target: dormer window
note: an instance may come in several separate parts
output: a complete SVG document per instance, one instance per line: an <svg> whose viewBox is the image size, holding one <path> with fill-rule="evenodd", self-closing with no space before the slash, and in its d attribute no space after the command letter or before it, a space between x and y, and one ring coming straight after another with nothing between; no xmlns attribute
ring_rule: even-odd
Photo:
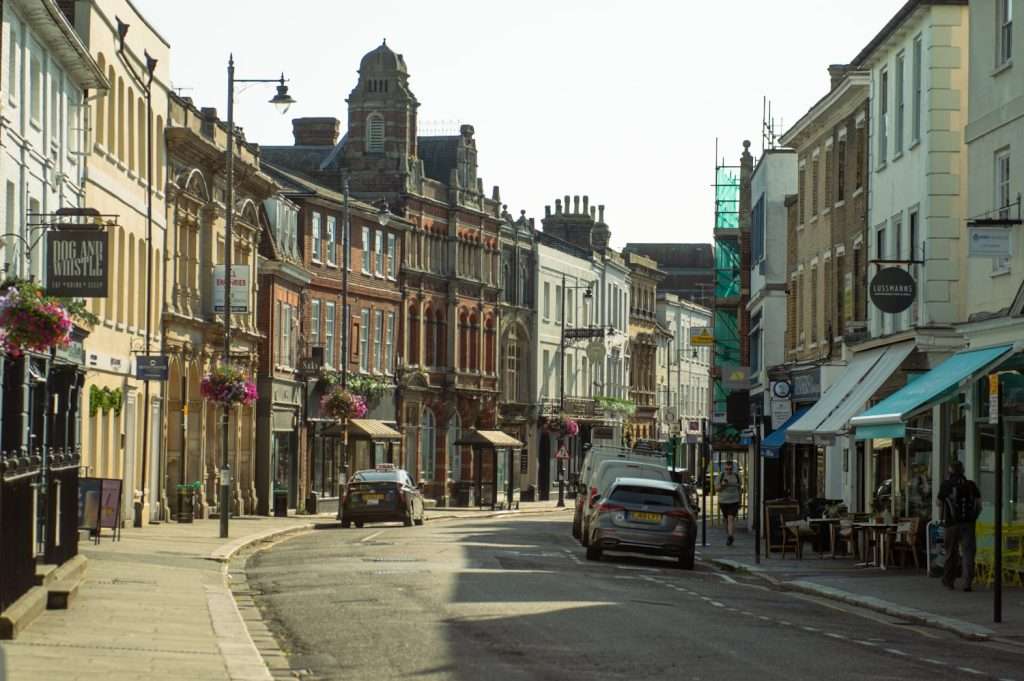
<svg viewBox="0 0 1024 681"><path fill-rule="evenodd" d="M369 153L384 153L384 141L385 125L383 117L378 113L372 113L367 117L366 134L366 148Z"/></svg>

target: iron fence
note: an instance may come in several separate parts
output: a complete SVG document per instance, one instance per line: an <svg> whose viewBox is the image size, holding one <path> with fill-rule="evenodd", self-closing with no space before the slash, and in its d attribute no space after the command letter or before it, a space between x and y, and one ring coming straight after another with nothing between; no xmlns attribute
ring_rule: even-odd
<svg viewBox="0 0 1024 681"><path fill-rule="evenodd" d="M46 498L47 512L44 536L44 561L49 564L59 565L74 557L78 552L79 527L78 488L80 457L79 453L71 448L50 450L47 460L46 473L47 493Z"/></svg>
<svg viewBox="0 0 1024 681"><path fill-rule="evenodd" d="M0 612L11 605L35 584L35 519L37 487L41 478L43 457L26 455L19 452L0 453Z"/></svg>

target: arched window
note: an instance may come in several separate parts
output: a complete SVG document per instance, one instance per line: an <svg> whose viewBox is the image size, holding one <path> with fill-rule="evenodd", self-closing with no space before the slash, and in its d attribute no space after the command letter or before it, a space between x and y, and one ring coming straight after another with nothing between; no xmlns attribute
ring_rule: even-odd
<svg viewBox="0 0 1024 681"><path fill-rule="evenodd" d="M384 141L385 139L385 122L383 116L378 113L372 113L367 117L366 128L366 150L370 153L383 153L385 149Z"/></svg>
<svg viewBox="0 0 1024 681"><path fill-rule="evenodd" d="M529 289L528 291L529 276L527 264L525 262L520 264L520 270L518 284L519 291L518 304L521 306L529 306L530 302Z"/></svg>
<svg viewBox="0 0 1024 681"><path fill-rule="evenodd" d="M510 263L506 262L502 266L502 282L501 282L505 301L510 303L514 302L513 297L513 293L515 289L515 285L512 279L511 268Z"/></svg>
<svg viewBox="0 0 1024 681"><path fill-rule="evenodd" d="M496 370L495 364L496 340L495 326L493 317L488 317L485 323L485 369L488 374L494 375Z"/></svg>
<svg viewBox="0 0 1024 681"><path fill-rule="evenodd" d="M447 366L447 343L446 324L442 310L437 310L435 314L435 325L436 341L435 352L437 360L437 366L442 367Z"/></svg>
<svg viewBox="0 0 1024 681"><path fill-rule="evenodd" d="M435 333L433 312L429 306L425 313L425 362L426 366L436 366L435 345L436 338Z"/></svg>
<svg viewBox="0 0 1024 681"><path fill-rule="evenodd" d="M469 319L469 369L472 371L479 371L479 360L480 328L478 316L474 312Z"/></svg>
<svg viewBox="0 0 1024 681"><path fill-rule="evenodd" d="M127 162L130 170L136 170L136 141L137 132L140 136L142 131L137 131L136 126L136 118L135 114L136 104L135 94L133 88L129 87L127 92L126 105L126 112L128 130L127 133Z"/></svg>
<svg viewBox="0 0 1024 681"><path fill-rule="evenodd" d="M106 137L106 143L108 152L112 154L116 153L116 81L113 66L108 66L107 75L110 86L106 98L107 102L106 107L107 111L105 124L107 132Z"/></svg>
<svg viewBox="0 0 1024 681"><path fill-rule="evenodd" d="M161 116L156 116L156 121L154 127L154 138L153 143L155 146L154 156L155 160L155 183L159 191L164 191L163 185L164 181L164 139L163 120Z"/></svg>
<svg viewBox="0 0 1024 681"><path fill-rule="evenodd" d="M132 293L139 290L136 279L135 236L130 234L128 240L128 249L127 266L128 270L127 281L127 290ZM134 300L129 300L127 324L130 328L136 326L135 304Z"/></svg>
<svg viewBox="0 0 1024 681"><path fill-rule="evenodd" d="M514 327L508 331L506 343L505 352L505 362L504 393L507 400L513 402L518 401L519 394L518 383L520 370L519 341L517 329Z"/></svg>
<svg viewBox="0 0 1024 681"><path fill-rule="evenodd" d="M96 116L93 126L95 133L95 142L101 145L105 145L106 135L105 137L106 103L106 96L97 97ZM97 59L98 66L101 73L106 72L106 64L104 55L99 53Z"/></svg>
<svg viewBox="0 0 1024 681"><path fill-rule="evenodd" d="M123 162L125 159L125 91L123 79L119 77L117 81L117 144L116 146L118 158Z"/></svg>
<svg viewBox="0 0 1024 681"><path fill-rule="evenodd" d="M459 359L458 368L464 371L469 368L469 349L470 341L468 316L465 310L460 313L459 322Z"/></svg>
<svg viewBox="0 0 1024 681"><path fill-rule="evenodd" d="M424 408L420 426L420 460L421 466L420 475L421 479L430 481L434 480L435 474L435 448L436 444L435 440L434 417L430 409Z"/></svg>
<svg viewBox="0 0 1024 681"><path fill-rule="evenodd" d="M416 309L415 303L409 310L409 315L408 330L409 336L408 359L407 364L415 366L420 364L419 343L419 337L420 333L419 324L419 316Z"/></svg>
<svg viewBox="0 0 1024 681"><path fill-rule="evenodd" d="M590 397L590 385L588 359L585 355L581 359L581 363L582 367L581 372L582 384L579 389L579 396L584 397Z"/></svg>
<svg viewBox="0 0 1024 681"><path fill-rule="evenodd" d="M461 473L462 459L462 447L455 444L461 437L461 419L457 411L452 414L449 421L447 432L447 439L449 463L449 477L454 481L459 481L462 477Z"/></svg>
<svg viewBox="0 0 1024 681"><path fill-rule="evenodd" d="M147 118L145 102L144 98L140 97L137 102L138 138L138 160L139 176L145 180L147 177L147 146L150 141L147 128Z"/></svg>

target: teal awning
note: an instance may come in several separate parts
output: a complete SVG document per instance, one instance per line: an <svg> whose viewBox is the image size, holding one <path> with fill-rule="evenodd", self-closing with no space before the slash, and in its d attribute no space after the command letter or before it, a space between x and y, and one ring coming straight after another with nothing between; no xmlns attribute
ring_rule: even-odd
<svg viewBox="0 0 1024 681"><path fill-rule="evenodd" d="M881 437L903 437L905 421L924 410L944 401L956 394L964 381L981 375L1000 363L1014 352L1014 345L1002 345L958 352L928 372L918 377L901 389L863 413L850 419L850 425L856 428L856 439L860 440ZM880 426L889 427L883 431Z"/></svg>

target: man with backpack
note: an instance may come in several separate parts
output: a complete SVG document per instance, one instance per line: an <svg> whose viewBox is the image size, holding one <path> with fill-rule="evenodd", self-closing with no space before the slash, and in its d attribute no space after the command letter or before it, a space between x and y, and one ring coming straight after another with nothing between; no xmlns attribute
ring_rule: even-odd
<svg viewBox="0 0 1024 681"><path fill-rule="evenodd" d="M954 590L958 562L962 563L963 591L972 591L976 543L975 530L975 521L980 514L982 505L980 492L976 484L965 477L963 463L955 461L949 465L947 478L941 485L938 497L943 502L945 562L944 567L943 584L950 590Z"/></svg>

